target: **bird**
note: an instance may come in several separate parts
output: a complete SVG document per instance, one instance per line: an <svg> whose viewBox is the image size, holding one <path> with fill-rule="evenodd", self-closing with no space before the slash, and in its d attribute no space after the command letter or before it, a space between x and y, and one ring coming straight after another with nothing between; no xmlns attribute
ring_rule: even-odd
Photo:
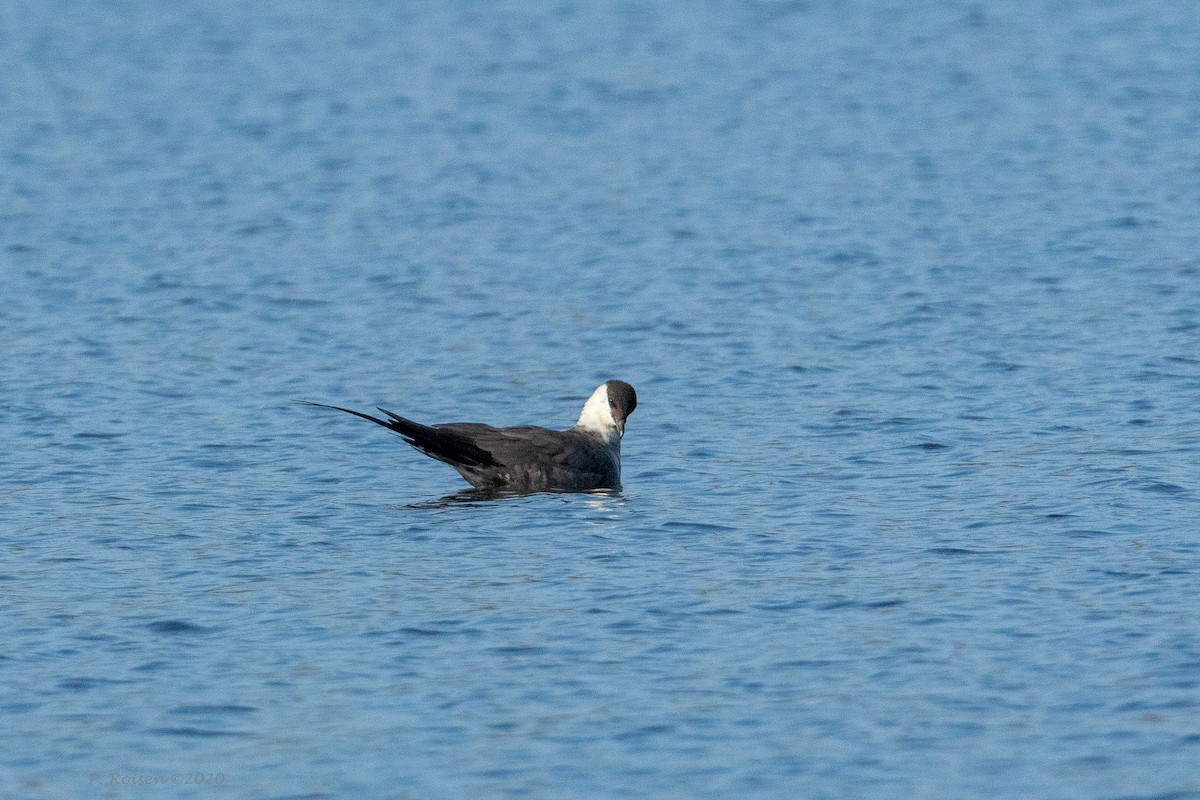
<svg viewBox="0 0 1200 800"><path fill-rule="evenodd" d="M479 423L456 422L430 425L421 424L382 408L376 408L386 419L346 408L300 400L305 405L341 411L381 425L396 433L417 450L454 468L476 490L495 492L517 492L617 490L621 488L620 446L627 420L638 404L634 387L622 380L609 380L597 387L584 405L576 424L566 431L528 425L500 427Z"/></svg>

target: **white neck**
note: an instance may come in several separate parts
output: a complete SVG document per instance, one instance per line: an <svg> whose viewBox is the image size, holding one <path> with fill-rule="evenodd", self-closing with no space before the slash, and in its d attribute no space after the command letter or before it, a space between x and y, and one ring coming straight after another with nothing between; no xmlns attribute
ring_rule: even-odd
<svg viewBox="0 0 1200 800"><path fill-rule="evenodd" d="M587 401L582 411L575 427L598 435L608 444L619 444L622 434L621 427L612 416L606 385L600 385Z"/></svg>

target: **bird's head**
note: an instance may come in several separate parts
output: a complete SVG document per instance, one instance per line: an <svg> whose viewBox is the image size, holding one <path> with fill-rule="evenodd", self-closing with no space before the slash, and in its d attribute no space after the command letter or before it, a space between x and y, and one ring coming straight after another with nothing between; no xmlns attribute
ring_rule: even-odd
<svg viewBox="0 0 1200 800"><path fill-rule="evenodd" d="M630 384L619 380L609 380L596 389L585 404L576 427L598 434L606 441L619 441L623 435L627 419L637 406L636 392Z"/></svg>

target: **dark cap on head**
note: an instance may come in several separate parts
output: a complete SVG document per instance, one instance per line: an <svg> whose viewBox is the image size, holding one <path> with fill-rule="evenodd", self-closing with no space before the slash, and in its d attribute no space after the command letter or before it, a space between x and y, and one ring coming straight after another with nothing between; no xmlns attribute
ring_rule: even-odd
<svg viewBox="0 0 1200 800"><path fill-rule="evenodd" d="M633 412L637 405L637 397L634 388L628 383L618 380L610 380L605 383L607 391L610 409L615 420L622 422Z"/></svg>

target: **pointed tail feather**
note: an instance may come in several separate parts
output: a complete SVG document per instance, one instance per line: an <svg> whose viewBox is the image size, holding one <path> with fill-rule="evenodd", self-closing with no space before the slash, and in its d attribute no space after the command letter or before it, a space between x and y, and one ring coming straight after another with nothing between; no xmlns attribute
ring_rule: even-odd
<svg viewBox="0 0 1200 800"><path fill-rule="evenodd" d="M394 430L391 422L381 419L350 409L324 404L305 401L294 401L299 404L313 407L326 408L341 411L373 422L380 425Z"/></svg>
<svg viewBox="0 0 1200 800"><path fill-rule="evenodd" d="M296 401L303 405L338 410L375 423L401 435L406 442L427 455L455 466L476 467L500 466L492 454L481 448L464 435L437 427L420 424L381 408L377 409L387 416L386 420L347 408L305 401Z"/></svg>

